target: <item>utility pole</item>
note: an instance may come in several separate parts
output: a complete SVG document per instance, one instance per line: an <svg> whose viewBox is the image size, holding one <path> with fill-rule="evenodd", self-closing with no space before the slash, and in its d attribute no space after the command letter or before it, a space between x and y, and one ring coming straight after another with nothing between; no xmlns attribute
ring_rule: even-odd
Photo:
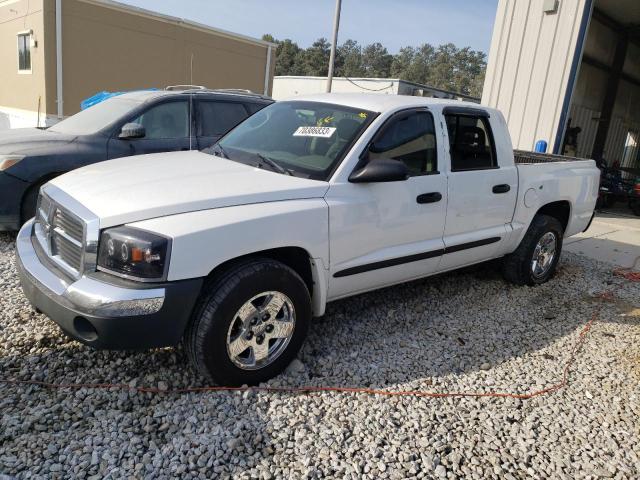
<svg viewBox="0 0 640 480"><path fill-rule="evenodd" d="M333 38L331 46L329 66L328 71L328 75L326 91L331 93L335 59L339 26L341 7L341 0L336 0L333 29Z"/></svg>

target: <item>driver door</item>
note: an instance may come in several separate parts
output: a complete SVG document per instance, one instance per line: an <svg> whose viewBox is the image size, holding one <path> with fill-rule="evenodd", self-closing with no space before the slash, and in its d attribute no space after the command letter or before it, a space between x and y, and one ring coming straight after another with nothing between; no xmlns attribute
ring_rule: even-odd
<svg viewBox="0 0 640 480"><path fill-rule="evenodd" d="M157 104L150 107L135 118L124 123L137 123L145 127L145 136L140 138L119 138L122 125L118 128L108 142L108 158L111 159L125 156L183 150L189 150L192 143L193 149L197 147L195 141L190 142L190 135L191 131L190 124L191 118L188 98L172 100Z"/></svg>
<svg viewBox="0 0 640 480"><path fill-rule="evenodd" d="M329 300L425 276L437 270L444 248L443 236L447 201L447 176L438 169L438 160L444 157L443 146L436 141L433 113L425 109L412 109L397 113L386 122L363 154L363 163L378 159L393 159L405 162L410 176L404 181L373 183L352 183L332 184L326 196L329 207L330 239L330 281Z"/></svg>

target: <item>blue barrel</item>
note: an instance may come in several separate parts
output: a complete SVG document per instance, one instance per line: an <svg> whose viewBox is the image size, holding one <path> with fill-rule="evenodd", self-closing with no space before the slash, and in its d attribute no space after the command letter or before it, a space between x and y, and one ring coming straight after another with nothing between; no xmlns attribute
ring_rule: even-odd
<svg viewBox="0 0 640 480"><path fill-rule="evenodd" d="M546 153L548 144L547 145L547 141L543 140L538 140L535 145L535 147L534 151L540 153Z"/></svg>
<svg viewBox="0 0 640 480"><path fill-rule="evenodd" d="M113 92L105 91L101 91L88 98L81 101L81 111L114 96L120 95L128 92L122 91ZM136 90L138 91L154 91L158 88L148 88L146 89Z"/></svg>
<svg viewBox="0 0 640 480"><path fill-rule="evenodd" d="M81 102L81 111L103 101L114 96L115 96L120 94L124 92L114 92L102 91L86 99Z"/></svg>

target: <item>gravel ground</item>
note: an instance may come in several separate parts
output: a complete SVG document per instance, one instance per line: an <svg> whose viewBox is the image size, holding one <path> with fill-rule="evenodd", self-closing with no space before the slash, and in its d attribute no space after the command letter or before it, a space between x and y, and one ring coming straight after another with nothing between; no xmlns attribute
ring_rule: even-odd
<svg viewBox="0 0 640 480"><path fill-rule="evenodd" d="M620 282L610 275L610 267L565 253L556 279L537 288L517 288L506 284L492 266L482 266L332 303L326 316L313 324L306 346L287 372L268 385L368 386L401 390L527 392L556 382L582 327L598 305L603 309L572 369L569 388L530 400L496 399L441 399L325 393L301 395L258 393L142 394L131 391L80 390L74 391L0 385L0 474L22 478L171 478L284 478L569 478L639 478L640 465L640 284L624 284L614 301L603 301L594 295ZM202 385L179 348L140 353L96 352L64 337L50 320L32 311L21 292L15 272L13 236L0 233L0 376L61 382L114 382L168 388Z"/></svg>

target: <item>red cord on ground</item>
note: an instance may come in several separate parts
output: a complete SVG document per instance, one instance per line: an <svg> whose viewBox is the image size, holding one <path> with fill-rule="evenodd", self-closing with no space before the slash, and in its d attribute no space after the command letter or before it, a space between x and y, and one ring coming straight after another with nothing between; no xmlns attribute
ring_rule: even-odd
<svg viewBox="0 0 640 480"><path fill-rule="evenodd" d="M40 381L11 379L0 379L0 384L41 386L50 389L114 389L156 394L174 394L214 392L246 391L280 393L293 393L298 394L324 392L349 393L388 396L406 396L435 398L456 397L477 397L510 398L525 400L555 392L567 386L569 381L569 371L586 339L588 333L599 316L602 307L598 306L579 334L578 339L564 368L561 380L546 388L526 393L516 393L495 391L483 392L434 392L415 390L409 390L399 391L352 387L299 386L285 387L235 387L215 386L195 387L167 390L151 387L132 387L126 384L120 384L104 383L100 384L84 383L52 383ZM640 263L640 255L631 268L618 268L612 271L613 275L621 277L630 282L640 282L640 272L632 270ZM615 289L599 294L602 299L611 300L614 294L623 284L619 284Z"/></svg>

